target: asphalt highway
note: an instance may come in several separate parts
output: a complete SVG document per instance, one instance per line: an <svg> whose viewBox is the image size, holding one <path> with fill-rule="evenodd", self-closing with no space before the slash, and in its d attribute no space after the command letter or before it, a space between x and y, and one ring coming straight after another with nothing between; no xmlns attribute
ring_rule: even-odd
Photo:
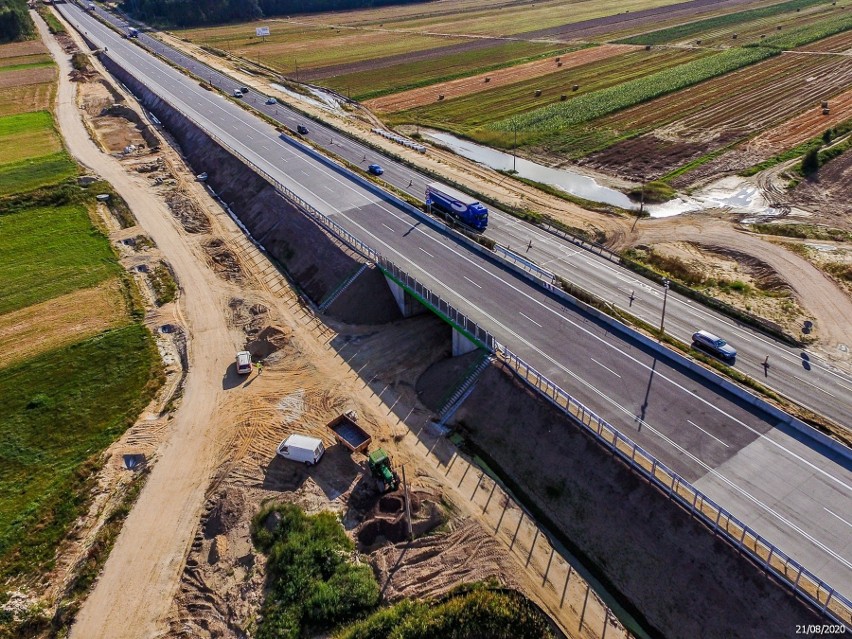
<svg viewBox="0 0 852 639"><path fill-rule="evenodd" d="M772 419L695 375L675 360L659 357L638 342L612 333L607 324L573 310L526 280L475 253L450 236L423 223L285 141L273 127L222 96L199 87L198 83L158 60L72 5L58 5L59 10L97 45L109 47L107 55L155 93L211 133L423 283L495 335L497 339L678 472L844 594L852 591L852 473L849 462L796 434L778 429ZM199 166L199 172L216 168Z"/></svg>
<svg viewBox="0 0 852 639"><path fill-rule="evenodd" d="M783 395L819 414L852 428L852 376L804 348L793 347L678 294L668 292L665 326L668 332L687 344L696 330L708 330L728 340L738 351L736 368ZM544 268L655 326L660 325L663 302L663 288L603 257L490 206L490 218L486 235L504 246L510 247ZM369 147L318 123L280 104L265 105L266 95L251 90L243 99L247 104L294 130L300 123L310 130L306 136L313 144L366 169L369 164L378 163L386 170L380 179L424 201L426 184L434 180L381 154ZM142 32L138 38L143 45L230 94L242 85L228 76ZM120 28L127 24L115 15L98 9L98 14Z"/></svg>

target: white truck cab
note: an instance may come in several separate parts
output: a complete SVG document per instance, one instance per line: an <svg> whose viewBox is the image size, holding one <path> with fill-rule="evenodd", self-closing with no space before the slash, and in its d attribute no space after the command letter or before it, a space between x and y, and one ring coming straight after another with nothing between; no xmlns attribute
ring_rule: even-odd
<svg viewBox="0 0 852 639"><path fill-rule="evenodd" d="M325 452L324 445L320 439L298 434L292 434L285 439L278 447L277 454L283 458L298 462L302 462L307 466L311 466L317 463Z"/></svg>

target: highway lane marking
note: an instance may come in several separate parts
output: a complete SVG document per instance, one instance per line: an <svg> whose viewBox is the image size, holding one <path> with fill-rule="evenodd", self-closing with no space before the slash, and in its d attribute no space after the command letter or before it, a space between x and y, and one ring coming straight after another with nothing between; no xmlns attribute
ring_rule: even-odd
<svg viewBox="0 0 852 639"><path fill-rule="evenodd" d="M467 281L481 289L483 287L471 279L466 276L463 276Z"/></svg>
<svg viewBox="0 0 852 639"><path fill-rule="evenodd" d="M683 454L693 459L699 464L703 466L708 468L708 470L714 474L718 475L721 479L730 485L735 490L742 493L748 497L751 500L759 505L766 510L773 512L769 509L763 504L747 493L741 488L735 485L734 484L711 469L705 464L700 460L699 460L693 455L687 451L683 450L682 447L679 446L675 443L670 440L661 433L657 433L658 435L659 436L665 440L668 440L670 444L671 445L677 449L680 449ZM815 544L823 548L827 553L832 554L836 556L836 553L834 553L829 549L819 542L814 539L809 535L794 525L790 522L788 522L782 517L776 513L772 513L774 514L781 520L788 524L790 528L797 531L798 532L803 536L810 540ZM399 252L390 247L384 242L377 237L372 233L368 231L356 223L351 220L350 219L350 223L352 223L361 228L365 232L369 235L373 237L382 244L386 246L390 250L401 257L403 257ZM519 340L524 342L528 344L531 348L540 352L540 349L538 349L534 346L530 344L527 342L513 331L507 327L503 327L505 331L506 330L511 334L515 335ZM599 391L593 387L592 387L595 392L596 392L604 397L607 397ZM847 564L848 566L848 562L846 562L841 558L839 558L840 561ZM561 367L559 368L564 368L562 365L557 362L553 362L555 363ZM263 163L268 165L268 160L267 162L264 157L264 161ZM783 449L783 447L778 444L774 442L772 443L775 443L777 447L778 446ZM649 425L649 429L653 431L656 429L652 429ZM481 270L486 270L480 266ZM552 358L547 357L552 361L553 361ZM798 457L797 455L793 455L793 457ZM492 277L496 277L492 274L491 273ZM801 460L806 462L804 463L810 463L803 460ZM183 99L179 101L183 102ZM228 137L233 137L229 135L228 135ZM333 209L337 207L331 207ZM502 279L498 277L496 278L498 279ZM444 243L440 242L438 242L442 244ZM527 294L523 293L521 293L525 295ZM477 310L482 310L477 308ZM528 294L527 297L529 297ZM830 474L829 477L831 477ZM434 240L437 241L439 240ZM405 260L408 261L410 260ZM545 356L546 357L546 353Z"/></svg>
<svg viewBox="0 0 852 639"><path fill-rule="evenodd" d="M382 223L382 227L383 226L392 232L396 233L395 232L394 229L387 225L388 224Z"/></svg>
<svg viewBox="0 0 852 639"><path fill-rule="evenodd" d="M418 247L421 251L430 257L432 257L434 260L434 255L433 255L421 247Z"/></svg>
<svg viewBox="0 0 852 639"><path fill-rule="evenodd" d="M841 517L832 511L827 508L823 507L824 510L838 519L851 528L852 528L852 523Z"/></svg>
<svg viewBox="0 0 852 639"><path fill-rule="evenodd" d="M528 342L519 335L507 327L504 326L498 322L495 322L508 333L514 336L534 350L538 352L558 366L564 370L570 375L576 378L590 388L596 393L608 400L610 402L618 406L618 404L608 397L603 393L597 389L587 383L583 380L578 379L576 375L574 375L558 362L557 362L548 356L539 349L533 345ZM706 467L715 474L719 474L713 471L706 466L702 461L697 459L694 455L685 450L674 442L654 429L648 425L649 430L654 432L663 439L668 441L671 446L681 451L685 455L693 459L702 466ZM350 218L349 222L360 228L364 232L368 235L371 236L383 245L387 247L390 251L397 255L405 261L410 262L407 258L397 251L388 245L374 234L352 220ZM822 471L802 458L791 451L787 451L790 455L791 458L796 458L805 464L810 466L828 477L833 480L838 482L842 484L843 483L833 477L829 474ZM735 485L731 482L720 475L721 478L729 484L736 490L742 493L763 507L763 508L768 510L765 505L761 504L741 488ZM808 538L818 545L822 546L819 542L815 540L804 532L799 529L789 522L784 522L789 524L791 528L798 530L802 535ZM490 273L479 264L474 264L475 267L487 273L492 277L499 280L503 279L492 273ZM433 238L423 233L425 237L433 241L445 246L443 242L442 242L436 238ZM527 294L523 292L516 289L516 287L509 285L509 286L529 299L533 299ZM753 430L749 427L738 420L729 415L727 416L741 424L747 428ZM224 111L228 115L232 117L236 117L235 116L217 105L217 107ZM269 166L269 162L264 158L260 158L263 164ZM776 446L786 451L783 446L782 446L776 442L771 442ZM460 255L460 257L473 264L473 261L466 257ZM547 308L546 306L537 300L532 300L536 303L545 308ZM353 188L349 183L348 188L353 191L358 192L357 190ZM326 202L327 206L328 204L332 210L336 210L336 207L332 206ZM632 414L624 408L619 406L622 410L629 414ZM449 247L447 247L451 252L459 254L454 250ZM236 141L238 140L231 135L225 134ZM560 315L552 309L546 309L558 315ZM253 129L250 124L242 123L243 125L248 126ZM472 306L481 312L483 311L474 305ZM828 549L823 546L827 552L831 553L830 549ZM660 374L661 378L668 379L665 376ZM149 63L149 66L153 66L157 70L155 65ZM305 162L307 160L304 158L298 158ZM727 415L724 411L717 409L720 412ZM449 290L458 295L457 291ZM183 102L185 103L183 99L179 99L179 102ZM399 218L399 216L393 213L391 214ZM783 520L776 512L776 516ZM707 402L701 398L697 398L703 401ZM208 125L212 125L214 123L208 123ZM640 364L644 366L641 362L636 362ZM505 284L509 284L507 282L503 281ZM597 339L597 336L591 336ZM673 383L675 383L671 380L667 380ZM141 57L137 53L137 57ZM318 198L318 199L322 201L322 198ZM692 392L688 394L694 395ZM363 197L363 194L358 193ZM293 156L296 156L295 152ZM465 296L459 296L463 298ZM218 126L215 128L219 128Z"/></svg>
<svg viewBox="0 0 852 639"><path fill-rule="evenodd" d="M714 435L698 425L690 419L685 420L693 426L703 432L707 435L714 439L724 446L729 448L729 445Z"/></svg>
<svg viewBox="0 0 852 639"><path fill-rule="evenodd" d="M617 348L566 317L508 282L498 275L489 271L480 263L461 253L438 238L430 235L420 228L415 228L423 237L443 247L478 270L497 280L534 303L568 322L609 348ZM588 388L629 415L634 415L597 388L575 375L559 362L554 360L541 350L504 325L491 318L495 323L547 359ZM326 175L354 193L399 220L405 222L399 209L389 209L380 202L369 198L349 180L341 180L322 165L312 165L313 170ZM766 437L755 429L738 419L661 373L654 373L681 390L760 437ZM847 488L852 489L840 480L774 441L766 438L772 444L787 453L789 457L797 460ZM344 215L349 222L374 239L404 261L416 266L409 258L392 247L366 228ZM650 367L632 356L622 353L630 360L649 371ZM342 214L342 211L330 203L316 196L322 202L332 210ZM309 160L302 154L294 151L292 155L307 164ZM460 298L466 298L444 283L438 282ZM485 315L489 315L472 302L471 306ZM270 166L266 159L258 156L262 164ZM236 116L217 105L223 111L232 117ZM260 132L248 123L240 122L256 131ZM417 247L426 254L434 257L424 249ZM237 138L229 134L227 135L238 142ZM405 217L411 217L406 212ZM204 98L209 99L205 94Z"/></svg>
<svg viewBox="0 0 852 639"><path fill-rule="evenodd" d="M582 252L588 264L594 268L601 268L609 271L620 280L627 282L642 282L606 264L600 263L594 261L580 249L576 249L565 257L574 257ZM675 298L676 303L680 304L699 317L712 317L725 323L734 331L741 334L734 325L710 314L704 309ZM565 248L551 236L539 230L528 229L524 228L526 232L537 237L548 245L560 248ZM758 336L752 336L757 339L780 350L779 356L788 361L795 362L787 353L773 343ZM500 217L507 221L509 227L522 228L521 224L517 221L504 215L498 214L494 217ZM817 363L816 365L831 374L840 377L838 374ZM178 52L180 60L189 60L194 63L195 61ZM217 78L227 78L217 71L210 69ZM820 387L813 385L819 390L836 399L837 398ZM355 147L360 148L360 144L355 141ZM847 389L852 390L839 382L836 382ZM199 68L204 68L199 61Z"/></svg>
<svg viewBox="0 0 852 639"><path fill-rule="evenodd" d="M613 370L603 364L596 359L592 357L590 359L601 367L613 374L619 378L623 377L622 376Z"/></svg>
<svg viewBox="0 0 852 639"><path fill-rule="evenodd" d="M852 392L852 387L846 385L838 381L837 384L842 387L851 392Z"/></svg>
<svg viewBox="0 0 852 639"><path fill-rule="evenodd" d="M519 314L534 324L540 327L541 329L542 325L528 316L522 312L519 312ZM478 309L476 310L480 310L482 309Z"/></svg>
<svg viewBox="0 0 852 639"><path fill-rule="evenodd" d="M834 395L817 385L803 379L795 375L792 375L793 378L802 382L803 383L808 385L831 397L837 399Z"/></svg>

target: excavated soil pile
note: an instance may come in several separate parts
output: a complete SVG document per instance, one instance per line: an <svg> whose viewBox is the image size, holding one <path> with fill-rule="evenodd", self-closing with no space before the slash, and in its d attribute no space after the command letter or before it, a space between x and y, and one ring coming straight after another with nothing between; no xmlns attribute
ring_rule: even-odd
<svg viewBox="0 0 852 639"><path fill-rule="evenodd" d="M478 449L486 452L501 474L524 490L527 500L535 504L590 563L664 636L672 639L702 636L744 638L789 636L796 624L820 623L817 615L736 553L735 549L713 536L696 520L631 471L553 406L543 401L502 366L494 365L484 372L472 394L456 414L455 423Z"/></svg>
<svg viewBox="0 0 852 639"><path fill-rule="evenodd" d="M264 359L283 348L287 343L287 335L284 330L278 327L271 326L264 329L252 340L246 346L247 350L252 353L253 358Z"/></svg>
<svg viewBox="0 0 852 639"><path fill-rule="evenodd" d="M360 525L356 534L360 549L365 552L388 543L399 543L407 539L407 528L404 495L401 489L391 493L382 495ZM415 538L424 535L442 523L444 518L432 495L428 493L411 491L411 502L412 528Z"/></svg>

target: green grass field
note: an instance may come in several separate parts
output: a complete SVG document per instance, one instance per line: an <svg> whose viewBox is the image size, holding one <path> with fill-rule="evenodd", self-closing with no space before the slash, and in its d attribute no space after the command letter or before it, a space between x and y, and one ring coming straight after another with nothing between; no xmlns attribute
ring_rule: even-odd
<svg viewBox="0 0 852 639"><path fill-rule="evenodd" d="M157 385L154 373L159 357L149 332L140 324L132 324L3 370L0 376L0 498L0 577L16 577L48 569L52 561L56 546L88 498L86 488L97 462L93 461L134 419L150 398Z"/></svg>
<svg viewBox="0 0 852 639"><path fill-rule="evenodd" d="M79 205L45 208L30 208L0 216L0 279L3 283L0 293L0 313L22 308L80 288L93 286L120 271L107 239L92 227L86 208Z"/></svg>
<svg viewBox="0 0 852 639"><path fill-rule="evenodd" d="M49 55L43 54L33 54L35 55L13 56L5 58L0 58L0 72L31 68L36 68L46 66L52 66L53 62Z"/></svg>
<svg viewBox="0 0 852 639"><path fill-rule="evenodd" d="M0 118L0 168L8 164L13 164L29 158L33 159L59 152L62 148L61 141L54 127L52 115L46 111L37 111L17 114Z"/></svg>
<svg viewBox="0 0 852 639"><path fill-rule="evenodd" d="M0 197L16 193L23 193L41 187L56 183L77 174L78 170L76 165L64 151L53 154L5 165L0 165Z"/></svg>

